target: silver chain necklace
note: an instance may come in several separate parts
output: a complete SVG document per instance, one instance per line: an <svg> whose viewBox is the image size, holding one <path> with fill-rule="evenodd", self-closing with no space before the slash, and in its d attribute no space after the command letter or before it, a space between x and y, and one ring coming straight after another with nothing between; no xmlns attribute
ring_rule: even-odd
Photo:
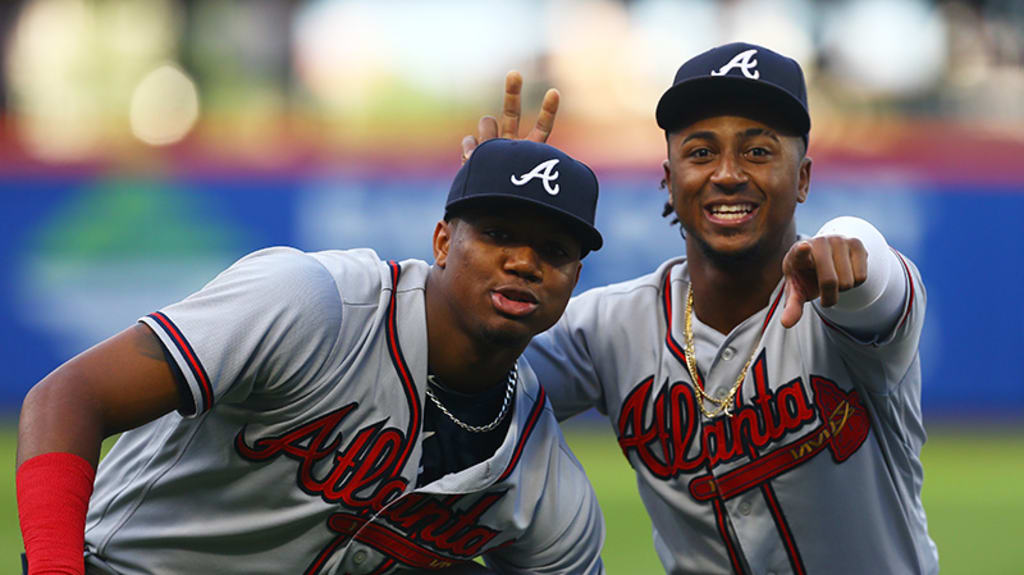
<svg viewBox="0 0 1024 575"><path fill-rule="evenodd" d="M517 365L514 365L508 374L506 391L500 411L493 421L483 426L476 426L468 424L460 420L443 405L433 392L429 385L426 388L426 394L438 408L452 421L461 428L467 431L475 433L482 433L491 431L498 427L505 417L518 379L518 372ZM431 374L427 376L429 384L435 385L440 385L435 376Z"/></svg>

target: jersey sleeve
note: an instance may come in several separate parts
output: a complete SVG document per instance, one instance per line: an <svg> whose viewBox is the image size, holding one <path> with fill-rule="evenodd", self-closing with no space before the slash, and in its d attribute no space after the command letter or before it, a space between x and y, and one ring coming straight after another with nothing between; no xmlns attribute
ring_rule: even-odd
<svg viewBox="0 0 1024 575"><path fill-rule="evenodd" d="M864 241L869 251L869 282L871 273L883 277L884 282L877 284L868 295L853 294L854 303L841 301L833 308L821 308L817 301L812 305L822 320L825 336L838 347L848 366L875 393L885 393L888 384L893 385L903 380L908 371L917 365L918 349L926 311L926 292L919 271L910 260L889 246L876 229L877 238Z"/></svg>
<svg viewBox="0 0 1024 575"><path fill-rule="evenodd" d="M139 319L154 331L183 375L193 404L181 410L182 415L194 416L209 410L218 402L241 403L254 394L276 395L286 399L291 394L301 394L303 387L324 365L339 337L343 306L338 287L331 273L317 260L298 250L278 247L254 252L239 260L201 289L187 298Z"/></svg>
<svg viewBox="0 0 1024 575"><path fill-rule="evenodd" d="M588 338L589 325L597 310L593 309L598 302L595 292L588 292L572 299L560 320L549 330L534 337L524 354L547 393L557 419L561 421L595 406L602 413L607 413L603 390L598 377Z"/></svg>
<svg viewBox="0 0 1024 575"><path fill-rule="evenodd" d="M580 464L559 433L559 443L556 456L548 470L547 481L535 514L526 532L511 545L505 546L484 556L485 563L499 573L522 575L600 575L605 572L600 554L605 540L605 525L596 495Z"/></svg>

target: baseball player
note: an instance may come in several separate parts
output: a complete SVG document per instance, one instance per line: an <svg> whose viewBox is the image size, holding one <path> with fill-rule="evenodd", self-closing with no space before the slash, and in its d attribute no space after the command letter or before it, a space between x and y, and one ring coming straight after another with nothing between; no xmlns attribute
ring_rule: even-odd
<svg viewBox="0 0 1024 575"><path fill-rule="evenodd" d="M91 574L373 574L470 568L478 555L500 573L602 573L603 522L592 488L561 436L545 395L528 363L518 358L532 336L550 327L560 317L577 281L583 256L603 243L594 223L598 186L591 169L553 147L531 141L495 140L482 145L457 174L433 238L435 263L382 261L368 249L307 253L279 246L246 255L192 296L140 319L140 323L72 359L35 386L25 400L20 425L18 483L19 511L31 574L84 572ZM124 430L119 440L92 478L102 437Z"/></svg>
<svg viewBox="0 0 1024 575"><path fill-rule="evenodd" d="M656 550L668 574L882 574L937 573L938 561L921 502L922 467L918 457L925 438L920 409L921 374L917 349L925 312L925 292L918 270L867 221L843 216L827 223L812 237L798 236L793 213L808 196L812 163L806 152L810 125L803 74L797 62L757 45L736 43L712 49L685 62L658 104L656 118L666 137L668 156L663 165L668 197L666 215L673 215L685 233L686 256L668 260L647 276L589 291L571 300L565 315L551 330L534 339L526 353L561 420L593 406L608 417L624 453L637 474L640 493L653 523ZM481 140L495 134L495 123L481 123ZM477 142L472 136L463 142L464 154Z"/></svg>

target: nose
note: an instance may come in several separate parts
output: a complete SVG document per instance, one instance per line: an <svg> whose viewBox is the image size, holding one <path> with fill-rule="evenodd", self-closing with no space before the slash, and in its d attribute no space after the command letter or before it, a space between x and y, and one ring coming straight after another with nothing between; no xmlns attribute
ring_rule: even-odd
<svg viewBox="0 0 1024 575"><path fill-rule="evenodd" d="M536 282L541 280L541 258L535 249L529 244L510 246L505 248L505 255L504 270L530 282Z"/></svg>
<svg viewBox="0 0 1024 575"><path fill-rule="evenodd" d="M715 170L711 176L710 181L724 191L729 192L739 191L742 187L748 183L749 177L743 168L738 158L733 154L721 154L719 162Z"/></svg>

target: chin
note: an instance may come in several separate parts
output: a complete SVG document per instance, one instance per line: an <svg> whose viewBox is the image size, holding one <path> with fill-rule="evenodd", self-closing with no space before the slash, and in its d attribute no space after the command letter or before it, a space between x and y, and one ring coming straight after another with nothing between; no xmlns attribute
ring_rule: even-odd
<svg viewBox="0 0 1024 575"><path fill-rule="evenodd" d="M535 333L522 324L514 323L513 325L493 326L488 326L483 328L480 333L481 338L485 341L493 345L501 347L510 347L525 346Z"/></svg>
<svg viewBox="0 0 1024 575"><path fill-rule="evenodd" d="M694 236L704 256L719 265L728 266L747 262L756 258L763 250L760 242L749 242L723 241L712 243L699 236Z"/></svg>

